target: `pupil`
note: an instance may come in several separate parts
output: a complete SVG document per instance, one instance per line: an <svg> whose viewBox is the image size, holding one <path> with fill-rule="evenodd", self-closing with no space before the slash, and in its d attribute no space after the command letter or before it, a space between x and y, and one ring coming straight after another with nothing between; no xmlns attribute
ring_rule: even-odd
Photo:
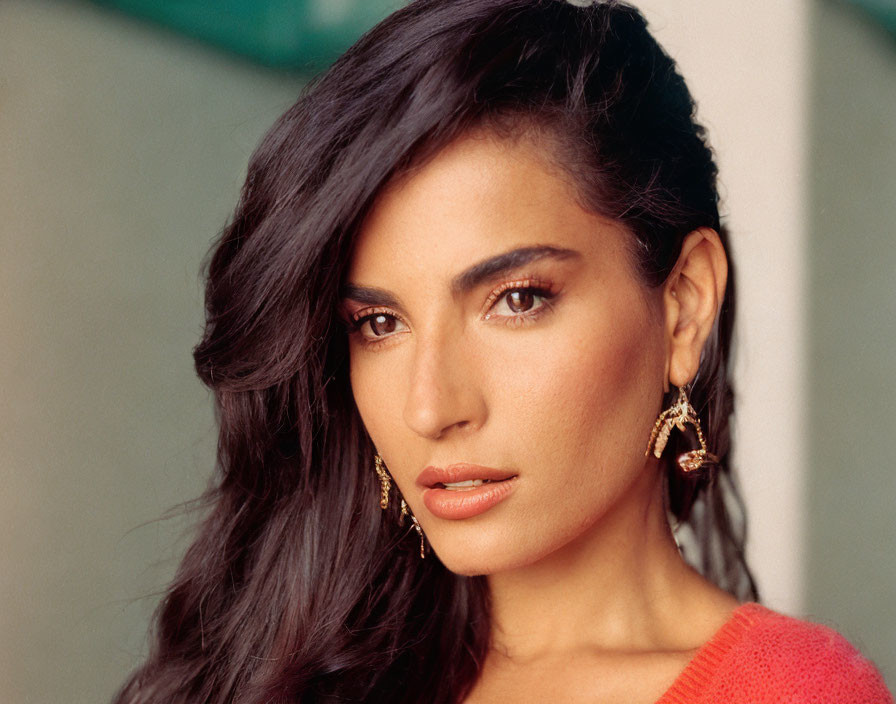
<svg viewBox="0 0 896 704"><path fill-rule="evenodd" d="M509 294L510 299L509 306L515 312L523 312L531 308L533 296L533 293L528 291L514 291Z"/></svg>
<svg viewBox="0 0 896 704"><path fill-rule="evenodd" d="M389 316L384 314L380 314L370 320L372 330L376 336L380 336L393 331L395 324L395 320ZM384 329L380 328L382 325Z"/></svg>

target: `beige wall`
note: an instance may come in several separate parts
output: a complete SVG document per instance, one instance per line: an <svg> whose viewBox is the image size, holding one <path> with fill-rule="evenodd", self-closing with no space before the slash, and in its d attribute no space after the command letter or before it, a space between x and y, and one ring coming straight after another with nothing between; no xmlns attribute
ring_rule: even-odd
<svg viewBox="0 0 896 704"><path fill-rule="evenodd" d="M192 372L190 353L202 321L199 268L206 249L233 206L249 154L261 134L297 95L300 80L270 73L80 1L4 0L0 5L0 374L0 688L5 703L106 701L141 653L148 616L176 563L184 521L154 522L167 508L198 495L210 473L215 438L208 397ZM867 285L878 306L896 269L885 257L868 277L826 285L842 254L851 269L876 257L890 235L880 197L892 198L891 152L870 152L875 170L864 172L856 142L834 140L855 123L875 130L875 144L893 144L892 123L873 111L874 95L892 95L893 63L886 45L852 15L842 36L829 8L817 28L833 53L810 53L809 1L647 0L642 4L661 41L680 59L719 156L740 278L738 462L752 518L750 555L770 605L826 619L868 647L893 673L893 620L879 626L892 594L894 564L881 559L892 539L893 472L887 474L882 445L893 430L891 417L875 405L892 398L892 360L882 345L892 343L892 304L865 318L867 328L853 328ZM810 56L846 93L813 98L812 108L840 116L829 130L809 126ZM842 339L861 332L874 348L861 367L874 370L874 385L847 363L854 349L822 341L828 329ZM848 379L850 424L828 400L844 387L814 383L822 376ZM877 467L861 481L845 481L856 469L845 449L856 436L863 442L862 468ZM836 303L827 318L805 316L807 301L825 290ZM879 233L854 249L841 236L862 214L864 229ZM812 369L815 411L806 402L806 369ZM867 85L861 69L870 62L881 82ZM808 139L838 144L827 152L810 149ZM810 187L815 218L806 226ZM808 152L816 153L811 173L805 165ZM837 166L850 163L847 179ZM830 176L816 183L816 169Z"/></svg>

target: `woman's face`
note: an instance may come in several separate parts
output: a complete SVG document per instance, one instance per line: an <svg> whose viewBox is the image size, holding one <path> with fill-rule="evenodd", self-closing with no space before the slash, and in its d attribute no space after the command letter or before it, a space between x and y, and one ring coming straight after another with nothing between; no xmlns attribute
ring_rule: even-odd
<svg viewBox="0 0 896 704"><path fill-rule="evenodd" d="M630 237L619 225L581 209L569 184L533 140L504 141L478 131L455 141L422 167L385 189L361 228L349 267L342 315L363 323L349 337L351 384L360 415L388 469L439 558L450 570L463 574L487 574L531 564L596 529L648 469L644 450L662 398L665 370L664 333L658 297L638 277L629 248ZM469 479L491 479L481 486L443 486ZM377 482L371 457L370 482Z"/></svg>

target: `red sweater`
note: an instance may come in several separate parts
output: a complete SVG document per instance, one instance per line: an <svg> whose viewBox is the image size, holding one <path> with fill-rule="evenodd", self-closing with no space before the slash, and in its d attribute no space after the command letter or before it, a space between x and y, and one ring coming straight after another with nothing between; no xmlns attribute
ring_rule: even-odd
<svg viewBox="0 0 896 704"><path fill-rule="evenodd" d="M751 602L742 604L722 627L697 653L671 687L656 704L894 704L893 698L873 663L864 657L842 636L828 627L788 617Z"/></svg>

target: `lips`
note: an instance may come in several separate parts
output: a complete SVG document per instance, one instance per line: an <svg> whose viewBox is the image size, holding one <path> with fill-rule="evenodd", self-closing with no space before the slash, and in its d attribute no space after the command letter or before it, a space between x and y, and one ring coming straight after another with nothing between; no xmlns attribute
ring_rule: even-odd
<svg viewBox="0 0 896 704"><path fill-rule="evenodd" d="M439 518L454 520L469 518L485 512L505 499L514 490L517 480L516 474L511 471L463 463L459 463L443 468L429 466L417 477L417 483L423 490L423 501L428 510ZM470 481L485 480L481 484L470 486L460 486L446 489L444 485Z"/></svg>
<svg viewBox="0 0 896 704"><path fill-rule="evenodd" d="M515 473L511 471L464 463L456 463L444 468L429 466L424 469L417 478L417 484L422 488L433 488L440 484L447 484L480 479L494 482L503 481L514 477Z"/></svg>

